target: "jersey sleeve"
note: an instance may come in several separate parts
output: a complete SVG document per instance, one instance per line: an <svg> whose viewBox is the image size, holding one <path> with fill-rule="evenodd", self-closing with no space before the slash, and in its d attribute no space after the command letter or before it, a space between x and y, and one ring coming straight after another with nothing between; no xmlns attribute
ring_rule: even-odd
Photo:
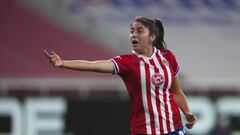
<svg viewBox="0 0 240 135"><path fill-rule="evenodd" d="M114 74L119 74L121 76L128 73L130 70L130 64L131 66L130 61L130 56L128 55L120 55L122 56L117 56L109 60L111 60L114 64L114 68L113 66L114 70Z"/></svg>
<svg viewBox="0 0 240 135"><path fill-rule="evenodd" d="M175 56L170 50L166 50L166 54L168 58L167 57L170 67L171 65L171 67L173 71L173 76L177 76L179 72L179 66Z"/></svg>

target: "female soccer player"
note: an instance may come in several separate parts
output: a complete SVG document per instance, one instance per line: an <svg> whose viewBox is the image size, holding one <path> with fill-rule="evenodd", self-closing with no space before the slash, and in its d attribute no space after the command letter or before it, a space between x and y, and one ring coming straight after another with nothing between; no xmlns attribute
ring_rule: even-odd
<svg viewBox="0 0 240 135"><path fill-rule="evenodd" d="M130 40L132 44L132 53L115 57L109 60L88 61L84 60L63 60L53 51L49 53L44 51L46 56L54 66L59 67L76 70L118 74L123 79L129 94L132 108L131 115L131 135L182 135L186 134L182 123L179 107L187 119L186 127L191 129L196 122L197 118L189 109L185 95L180 87L178 74L179 68L174 55L171 51L167 49L164 40L164 31L162 23L160 20L153 20L146 17L137 17L130 25Z"/></svg>

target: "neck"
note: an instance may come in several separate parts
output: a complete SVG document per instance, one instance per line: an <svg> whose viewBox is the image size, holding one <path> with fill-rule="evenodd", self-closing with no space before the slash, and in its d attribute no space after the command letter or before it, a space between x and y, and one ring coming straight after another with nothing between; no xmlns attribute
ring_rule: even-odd
<svg viewBox="0 0 240 135"><path fill-rule="evenodd" d="M153 46L151 46L145 49L145 53L142 55L148 56L146 57L151 57L154 51L154 50Z"/></svg>

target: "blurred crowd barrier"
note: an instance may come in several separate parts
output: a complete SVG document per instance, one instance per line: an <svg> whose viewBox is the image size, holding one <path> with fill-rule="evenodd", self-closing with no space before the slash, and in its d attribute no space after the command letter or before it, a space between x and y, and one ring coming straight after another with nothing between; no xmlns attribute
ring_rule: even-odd
<svg viewBox="0 0 240 135"><path fill-rule="evenodd" d="M129 134L130 105L126 90L115 90L117 89L107 90L104 89L100 90L95 89L83 90L78 90L71 88L55 88L46 90L30 89L21 89L19 86L19 89L12 89L4 92L0 89L0 134L21 135L79 135L83 134L90 135L101 134L110 135L114 134L115 135ZM235 91L234 89L225 89L221 91L212 89L204 92L192 89L193 92L185 91L191 110L198 116L198 121L192 130L187 130L189 135L238 135L240 131L240 106L240 93ZM184 116L182 118L185 124Z"/></svg>

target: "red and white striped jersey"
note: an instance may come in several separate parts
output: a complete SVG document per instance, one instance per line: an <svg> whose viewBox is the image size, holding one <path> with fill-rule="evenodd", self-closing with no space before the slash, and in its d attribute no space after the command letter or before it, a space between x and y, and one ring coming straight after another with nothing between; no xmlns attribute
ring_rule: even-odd
<svg viewBox="0 0 240 135"><path fill-rule="evenodd" d="M130 54L122 55L111 59L115 66L115 73L119 75L123 80L125 84L129 94L132 108L131 113L131 132L133 133L150 134L154 135L170 133L177 129L182 127L182 122L179 109L177 105L174 100L171 88L172 78L178 74L179 68L177 63L175 57L171 51L166 49L161 51L155 48L152 57L147 57L139 54L134 51Z"/></svg>

